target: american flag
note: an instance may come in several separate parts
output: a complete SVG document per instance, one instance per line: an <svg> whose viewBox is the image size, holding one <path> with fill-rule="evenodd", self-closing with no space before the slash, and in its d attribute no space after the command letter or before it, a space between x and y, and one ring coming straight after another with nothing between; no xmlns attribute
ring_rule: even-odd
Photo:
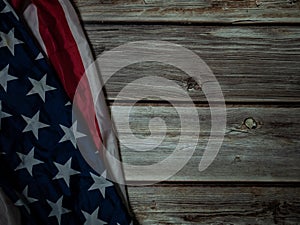
<svg viewBox="0 0 300 225"><path fill-rule="evenodd" d="M90 156L96 164L87 163L89 156L83 157L78 149L77 140L87 140L86 143L93 143L98 150L97 134L103 141L99 144L113 143L113 151L118 152L114 142L106 139L114 139L111 129L104 129L99 121L99 129L91 129L95 118L85 113L82 107L91 107L91 99L81 106L82 102L78 102L79 111L87 124L87 129L72 119L72 102L76 87L83 74L85 69L92 61L92 57L74 10L68 1L33 1L28 5L21 7L21 1L11 1L18 13L22 12L27 23L35 37L34 40L11 6L4 0L0 0L0 140L0 224L91 224L130 224L131 219L127 211L126 204L122 201L125 195L120 194L118 186L107 179L108 175L123 178L119 168L110 167L92 146ZM101 108L107 115L105 101ZM48 64L48 59L44 55L48 56L53 67ZM87 92L86 100L90 97ZM59 47L68 44L63 48ZM57 38L63 36L63 39Z"/></svg>

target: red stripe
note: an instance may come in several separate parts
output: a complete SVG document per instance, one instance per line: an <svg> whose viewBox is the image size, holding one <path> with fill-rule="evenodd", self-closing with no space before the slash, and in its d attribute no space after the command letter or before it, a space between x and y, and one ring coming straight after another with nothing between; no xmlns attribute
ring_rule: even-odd
<svg viewBox="0 0 300 225"><path fill-rule="evenodd" d="M75 92L78 87L78 82L82 79L80 86L80 93L82 97L75 103L79 108L88 125L89 129L99 150L100 143L99 136L101 140L100 130L95 119L95 111L87 77L83 76L85 71L84 67L78 48L77 44L73 36L66 19L63 8L57 0L45 1L47 0L30 0L36 6L38 15L40 33L46 47L48 56L60 79L65 90L70 98L73 99ZM23 1L17 0L13 0L14 6L19 9Z"/></svg>
<svg viewBox="0 0 300 225"><path fill-rule="evenodd" d="M84 68L79 52L77 45L74 39L65 17L64 12L59 2L56 0L47 1L43 0L32 0L33 4L37 7L39 24L40 33L46 47L48 55L52 64L60 77L64 87L67 93L71 99L73 99L77 86L81 78L84 73Z"/></svg>
<svg viewBox="0 0 300 225"><path fill-rule="evenodd" d="M20 14L21 16L23 12L26 8L31 2L31 0L11 0L11 4L16 12Z"/></svg>

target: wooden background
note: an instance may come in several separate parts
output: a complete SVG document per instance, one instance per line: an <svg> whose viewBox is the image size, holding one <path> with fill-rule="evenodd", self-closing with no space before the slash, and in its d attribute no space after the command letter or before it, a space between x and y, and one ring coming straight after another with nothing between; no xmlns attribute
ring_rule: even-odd
<svg viewBox="0 0 300 225"><path fill-rule="evenodd" d="M219 82L225 97L227 108L227 126L224 142L216 159L208 169L200 173L197 168L209 136L211 119L208 104L202 91L181 71L173 67L156 63L141 63L129 66L116 73L106 85L107 98L111 106L112 115L121 119L131 102L119 100L114 102L118 93L129 83L141 77L153 75L160 76L174 81L189 93L197 107L201 128L199 140L194 156L185 167L169 180L150 186L128 188L131 205L139 224L300 224L300 87L300 1L296 0L128 0L76 0L75 5L80 13L83 24L96 56L108 50L131 41L150 40L161 40L173 42L194 51L209 65ZM176 112L167 102L148 97L136 104L131 111L130 118L132 131L137 137L144 138L150 136L149 119L160 116L168 126L166 137L160 146L153 151L143 153L134 151L121 144L121 153L124 161L133 164L150 164L160 161L173 152L181 134L188 140L189 133L180 134L180 121ZM257 123L257 127L250 129L243 122L248 117L252 117ZM160 126L155 126L151 131L151 137L159 139ZM185 109L185 115L189 116L189 108L182 99L177 99ZM126 131L116 124L121 138L126 138ZM137 181L141 178L126 174L129 181ZM145 179L151 180L151 174L146 174ZM137 144L136 148L144 147Z"/></svg>

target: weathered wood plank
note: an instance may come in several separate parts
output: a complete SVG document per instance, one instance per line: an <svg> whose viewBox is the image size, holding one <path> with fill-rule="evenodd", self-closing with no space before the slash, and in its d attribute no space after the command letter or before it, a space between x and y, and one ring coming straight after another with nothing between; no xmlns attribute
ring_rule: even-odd
<svg viewBox="0 0 300 225"><path fill-rule="evenodd" d="M246 224L267 225L275 224L294 225L299 224L300 218L300 187L231 187L188 185L166 186L133 187L129 187L129 195L132 206L138 220L142 225L153 224L216 224Z"/></svg>
<svg viewBox="0 0 300 225"><path fill-rule="evenodd" d="M227 23L231 24L242 23L300 23L300 17L299 13L300 5L300 1L288 0L243 0L239 1L233 0L189 0L187 1L175 0L103 0L75 0L74 2L79 9L82 19L86 22L168 22L201 23Z"/></svg>
<svg viewBox="0 0 300 225"><path fill-rule="evenodd" d="M300 181L300 118L300 108L264 107L245 107L227 107L227 127L223 144L213 163L204 172L199 172L198 167L210 134L211 124L210 110L206 107L198 107L200 126L199 140L194 154L187 164L175 175L168 180L173 181L271 181L282 182L291 181ZM170 106L133 106L129 118L130 123L127 127L124 119L127 115L128 106L112 106L112 114L115 121L120 140L121 152L124 162L134 165L152 165L161 161L172 154L178 144L179 138L182 137L182 149L188 148L195 139L195 130L193 130L193 121L190 116L191 109L187 106L181 108L182 115L188 128L181 134L181 121L175 109ZM125 172L128 181L154 181L158 179L150 172L146 174L137 172L131 173ZM256 129L248 129L243 123L247 117L253 117L257 124ZM149 121L157 116L165 122L152 123L149 130ZM163 137L164 123L166 124L166 135ZM148 147L149 151L142 151ZM132 131L134 138L128 130Z"/></svg>
<svg viewBox="0 0 300 225"><path fill-rule="evenodd" d="M276 27L218 27L146 25L134 26L103 25L99 26L87 25L85 28L97 56L104 51L132 41L149 40L160 40L173 42L193 51L205 61L214 73L220 84L224 95L227 102L300 102L300 27L286 27L282 26ZM150 76L160 76L175 82L185 90L193 86L189 80L189 76L180 70L172 66L153 62L146 62L132 65L122 69L112 76L106 86L108 100L114 100L124 86L137 79ZM206 99L201 89L197 90L190 88L189 93L193 100L205 102ZM150 46L138 46L136 50L138 52ZM142 89L150 86L146 84L138 87ZM126 99L135 99L134 92L131 97ZM114 68L113 60L109 68ZM158 99L149 97L145 99ZM160 86L158 81L156 87ZM177 60L181 60L180 55ZM178 98L179 101L184 99Z"/></svg>

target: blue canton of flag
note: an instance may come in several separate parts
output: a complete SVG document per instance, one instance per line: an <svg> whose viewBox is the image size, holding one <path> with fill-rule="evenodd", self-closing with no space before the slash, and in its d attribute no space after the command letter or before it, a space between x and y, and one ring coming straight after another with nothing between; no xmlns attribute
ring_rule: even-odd
<svg viewBox="0 0 300 225"><path fill-rule="evenodd" d="M17 208L21 217L20 224L66 224L70 225L77 224L93 225L102 224L130 224L130 218L114 184L106 179L106 169L99 175L86 163L77 148L76 139L87 138L86 134L77 125L76 121L72 123L72 106L60 83L54 72L42 55L35 43L15 14L11 7L4 1L0 0L0 129L0 186L4 193Z"/></svg>

